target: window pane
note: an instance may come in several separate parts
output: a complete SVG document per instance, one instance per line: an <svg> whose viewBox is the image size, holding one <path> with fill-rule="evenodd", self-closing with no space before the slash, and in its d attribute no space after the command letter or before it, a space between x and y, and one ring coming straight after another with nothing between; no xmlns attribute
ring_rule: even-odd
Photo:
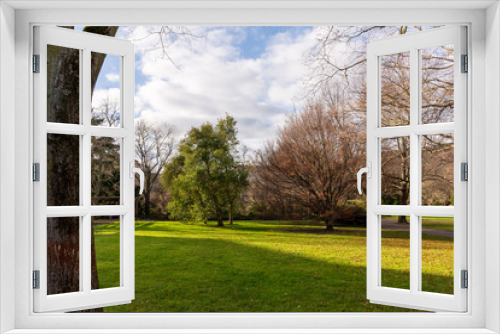
<svg viewBox="0 0 500 334"><path fill-rule="evenodd" d="M448 45L435 47L420 50L422 71L421 69L421 82L422 92L421 111L423 124L447 122L454 122L454 45Z"/></svg>
<svg viewBox="0 0 500 334"><path fill-rule="evenodd" d="M410 139L406 135L405 137L385 138L381 138L381 194L381 204L386 205L409 205L410 201Z"/></svg>
<svg viewBox="0 0 500 334"><path fill-rule="evenodd" d="M120 286L120 216L96 216L92 218L92 224L95 249L95 253L92 257L92 289L95 290ZM97 274L94 273L96 269Z"/></svg>
<svg viewBox="0 0 500 334"><path fill-rule="evenodd" d="M402 126L410 124L410 69L409 64L410 52L405 52L380 57L381 103L381 126Z"/></svg>
<svg viewBox="0 0 500 334"><path fill-rule="evenodd" d="M80 137L73 135L47 134L47 206L76 206L80 205Z"/></svg>
<svg viewBox="0 0 500 334"><path fill-rule="evenodd" d="M454 286L454 219L450 217L422 217L422 261L421 265L422 275L422 291L450 294L453 294Z"/></svg>
<svg viewBox="0 0 500 334"><path fill-rule="evenodd" d="M120 205L120 157L121 139L106 137L92 137L91 143L92 163L92 205Z"/></svg>
<svg viewBox="0 0 500 334"><path fill-rule="evenodd" d="M120 127L120 114L121 98L120 87L121 79L120 75L121 57L114 55L108 55L96 52L92 52L92 83L92 125L110 127Z"/></svg>
<svg viewBox="0 0 500 334"><path fill-rule="evenodd" d="M80 291L80 252L80 217L61 217L57 218L47 218L47 294L50 295Z"/></svg>
<svg viewBox="0 0 500 334"><path fill-rule="evenodd" d="M454 138L453 134L444 134L442 135L430 135L422 136L421 142L422 148L422 205L443 206L447 206L454 205Z"/></svg>
<svg viewBox="0 0 500 334"><path fill-rule="evenodd" d="M398 217L394 216L381 216L382 229L381 236L381 286L404 289L410 289L410 238L409 217L406 217L407 223L402 224L398 223Z"/></svg>
<svg viewBox="0 0 500 334"><path fill-rule="evenodd" d="M47 45L47 122L78 124L80 123L80 50L51 45Z"/></svg>

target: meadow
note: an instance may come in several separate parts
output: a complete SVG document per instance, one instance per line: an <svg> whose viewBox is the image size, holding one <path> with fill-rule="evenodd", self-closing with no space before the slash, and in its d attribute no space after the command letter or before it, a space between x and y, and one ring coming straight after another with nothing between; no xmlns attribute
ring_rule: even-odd
<svg viewBox="0 0 500 334"><path fill-rule="evenodd" d="M135 229L136 255L136 295L131 304L104 308L104 312L403 312L412 310L373 304L366 299L366 229L357 227L336 227L335 233L325 233L323 223L311 221L239 221L221 228L210 221L208 225L166 221L136 221ZM422 240L423 274L423 290L432 292L453 293L453 238L424 235ZM409 284L409 232L383 229L382 282L384 286L407 288ZM96 251L100 288L119 286L119 223L112 222L94 227ZM432 221L434 225L450 225L447 221L440 222Z"/></svg>

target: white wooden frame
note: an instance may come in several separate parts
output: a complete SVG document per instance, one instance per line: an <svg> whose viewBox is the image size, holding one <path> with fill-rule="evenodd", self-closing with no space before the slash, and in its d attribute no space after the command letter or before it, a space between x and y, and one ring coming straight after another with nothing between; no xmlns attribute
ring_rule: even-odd
<svg viewBox="0 0 500 334"><path fill-rule="evenodd" d="M285 332L318 333L488 333L500 331L500 269L499 252L500 228L497 223L500 216L500 177L499 128L500 86L500 11L497 1L426 2L408 1L395 3L386 1L359 1L229 2L138 2L130 1L119 3L104 0L97 2L29 2L5 1L0 4L0 64L2 71L0 82L2 129L15 126L15 148L11 143L8 130L0 132L1 159L0 188L3 195L0 204L2 208L0 262L2 273L0 280L0 323L2 332L16 328L15 333L36 333L41 328L50 328L52 333L73 333L72 328L88 328L87 333L111 332L148 333L156 332L281 333ZM468 213L474 233L469 225L470 275L469 302L470 308L466 314L291 314L139 315L84 315L80 317L30 314L30 268L29 253L31 216L29 194L31 187L30 134L32 113L30 103L26 96L30 94L30 27L34 24L46 23L97 24L165 24L235 24L242 25L265 24L315 25L328 24L346 25L409 24L421 25L442 24L466 24L471 28L469 32L471 64L469 105L471 109L468 125L471 160L469 193L471 200ZM3 186L16 184L15 212L3 209L10 205L6 200L13 192ZM15 168L15 182L10 172ZM192 330L176 330L172 328L191 328ZM142 330L131 330L141 325ZM15 245L12 237L15 228ZM485 170L489 176L487 184Z"/></svg>
<svg viewBox="0 0 500 334"><path fill-rule="evenodd" d="M40 289L34 289L34 312L70 311L128 303L134 298L134 179L130 177L129 169L134 159L134 145L135 141L134 124L134 47L131 42L103 36L60 28L37 26L34 30L34 53L40 55L40 73L33 74L34 90L34 133L34 162L40 163L40 181L33 184L35 210L34 215L34 270L40 270ZM47 295L47 217L80 217L80 291L76 292L52 295ZM80 50L80 124L47 123L47 45L53 45ZM80 139L80 206L47 206L47 134L79 135ZM121 117L120 128L110 128L91 126L91 52L118 55L121 60ZM91 217L100 215L117 215L121 216L120 229L120 287L95 290L91 290ZM120 205L112 206L101 206L91 205L91 140L92 136L103 136L120 139Z"/></svg>
<svg viewBox="0 0 500 334"><path fill-rule="evenodd" d="M464 312L467 308L467 290L461 288L461 270L467 270L467 225L467 182L461 182L461 163L467 163L467 126L466 122L467 100L467 73L461 73L461 54L467 54L465 27L456 26L442 28L395 37L380 39L369 43L367 49L367 162L373 169L367 182L367 296L370 302L428 310L442 310ZM454 123L421 124L421 49L454 44ZM431 216L454 217L454 295L448 295L422 291L421 272L421 216ZM421 201L421 134L445 134L454 133L454 175L455 207L422 206ZM409 51L410 59L410 126L381 127L381 80L380 57ZM395 215L410 215L410 290L382 287L381 278L382 215ZM410 205L381 205L381 139L398 137L407 136L410 140Z"/></svg>

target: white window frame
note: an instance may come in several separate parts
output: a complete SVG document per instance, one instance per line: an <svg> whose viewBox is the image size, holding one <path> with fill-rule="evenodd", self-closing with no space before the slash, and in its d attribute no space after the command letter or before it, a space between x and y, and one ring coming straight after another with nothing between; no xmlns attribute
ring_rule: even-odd
<svg viewBox="0 0 500 334"><path fill-rule="evenodd" d="M464 312L467 308L467 290L461 287L461 270L467 270L467 240L466 236L467 194L468 182L461 181L460 163L467 163L467 130L466 126L467 106L467 73L461 72L461 55L467 54L466 43L466 28L462 26L450 26L405 35L379 39L367 44L367 165L371 167L371 177L367 179L367 298L374 303L428 310L434 310ZM422 124L421 120L422 88L421 49L452 44L454 48L454 121L449 123ZM422 291L422 239L421 220L423 216L454 217L453 259L454 263L453 294L434 293ZM447 134L454 133L454 206L428 206L421 203L422 180L421 151L421 136L427 134ZM381 56L409 52L410 100L409 125L382 127L381 100ZM410 276L408 289L400 289L382 286L382 231L381 221L382 215L401 215L410 216L409 251ZM382 205L381 200L382 191L381 172L381 141L385 138L404 137L408 137L410 144L410 205Z"/></svg>
<svg viewBox="0 0 500 334"><path fill-rule="evenodd" d="M497 1L429 2L408 1L404 2L365 1L292 1L195 2L117 2L103 0L96 2L4 1L0 3L0 68L2 72L0 79L0 286L0 332L16 329L15 333L35 333L42 329L63 333L77 332L76 329L88 329L89 333L105 332L105 329L127 329L128 333L143 332L147 329L163 329L167 332L175 332L176 328L192 329L197 332L260 332L332 332L369 333L374 332L393 333L416 332L410 328L419 328L421 333L485 333L500 332L500 230L498 222L500 218L500 140L499 130L500 88L500 12ZM468 131L469 135L470 175L468 218L471 240L468 245L469 261L468 312L463 314L447 313L421 314L393 313L307 314L303 313L249 314L34 314L31 289L32 201L31 165L33 153L31 145L33 129L31 65L32 27L37 24L94 25L152 25L167 24L205 25L377 25L381 24L402 25L464 24L469 27L469 100ZM121 6L146 9L115 9ZM58 10L43 9L65 7Z"/></svg>
<svg viewBox="0 0 500 334"><path fill-rule="evenodd" d="M33 184L34 214L34 253L33 262L35 270L39 270L39 289L34 289L34 312L71 311L129 303L134 299L134 263L134 233L135 229L134 198L135 193L133 168L135 167L134 151L135 147L134 116L134 78L135 60L134 47L131 42L110 37L54 27L36 26L34 30L34 53L39 55L39 73L33 74L34 102L34 162L39 164L39 181ZM55 45L78 50L80 54L80 124L53 123L47 121L47 45ZM47 218L70 217L79 216L80 250L79 291L75 292L47 295ZM47 134L78 135L80 139L79 165L80 177L79 190L80 206L47 206ZM91 52L114 55L120 58L120 126L116 128L95 126L91 125ZM120 286L111 288L91 290L91 250L92 216L120 216L120 255L119 260ZM119 139L120 152L120 205L91 205L91 138L99 136Z"/></svg>

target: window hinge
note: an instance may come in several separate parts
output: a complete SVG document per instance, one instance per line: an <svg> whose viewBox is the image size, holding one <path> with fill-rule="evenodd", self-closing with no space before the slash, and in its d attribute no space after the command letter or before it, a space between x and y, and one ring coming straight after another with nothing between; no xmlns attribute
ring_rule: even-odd
<svg viewBox="0 0 500 334"><path fill-rule="evenodd" d="M40 164L38 163L34 163L33 165L33 169L32 171L33 175L32 177L33 181L38 182L40 181Z"/></svg>
<svg viewBox="0 0 500 334"><path fill-rule="evenodd" d="M40 73L40 55L36 54L34 54L33 57L33 73Z"/></svg>
<svg viewBox="0 0 500 334"><path fill-rule="evenodd" d="M466 163L461 163L461 181L468 181L468 164Z"/></svg>
<svg viewBox="0 0 500 334"><path fill-rule="evenodd" d="M468 73L468 55L462 54L461 57L461 73Z"/></svg>
<svg viewBox="0 0 500 334"><path fill-rule="evenodd" d="M467 289L468 287L468 271L466 270L461 270L461 288L463 289Z"/></svg>
<svg viewBox="0 0 500 334"><path fill-rule="evenodd" d="M33 289L40 289L40 272L39 270L35 270L33 271L32 282L33 280L32 285Z"/></svg>

